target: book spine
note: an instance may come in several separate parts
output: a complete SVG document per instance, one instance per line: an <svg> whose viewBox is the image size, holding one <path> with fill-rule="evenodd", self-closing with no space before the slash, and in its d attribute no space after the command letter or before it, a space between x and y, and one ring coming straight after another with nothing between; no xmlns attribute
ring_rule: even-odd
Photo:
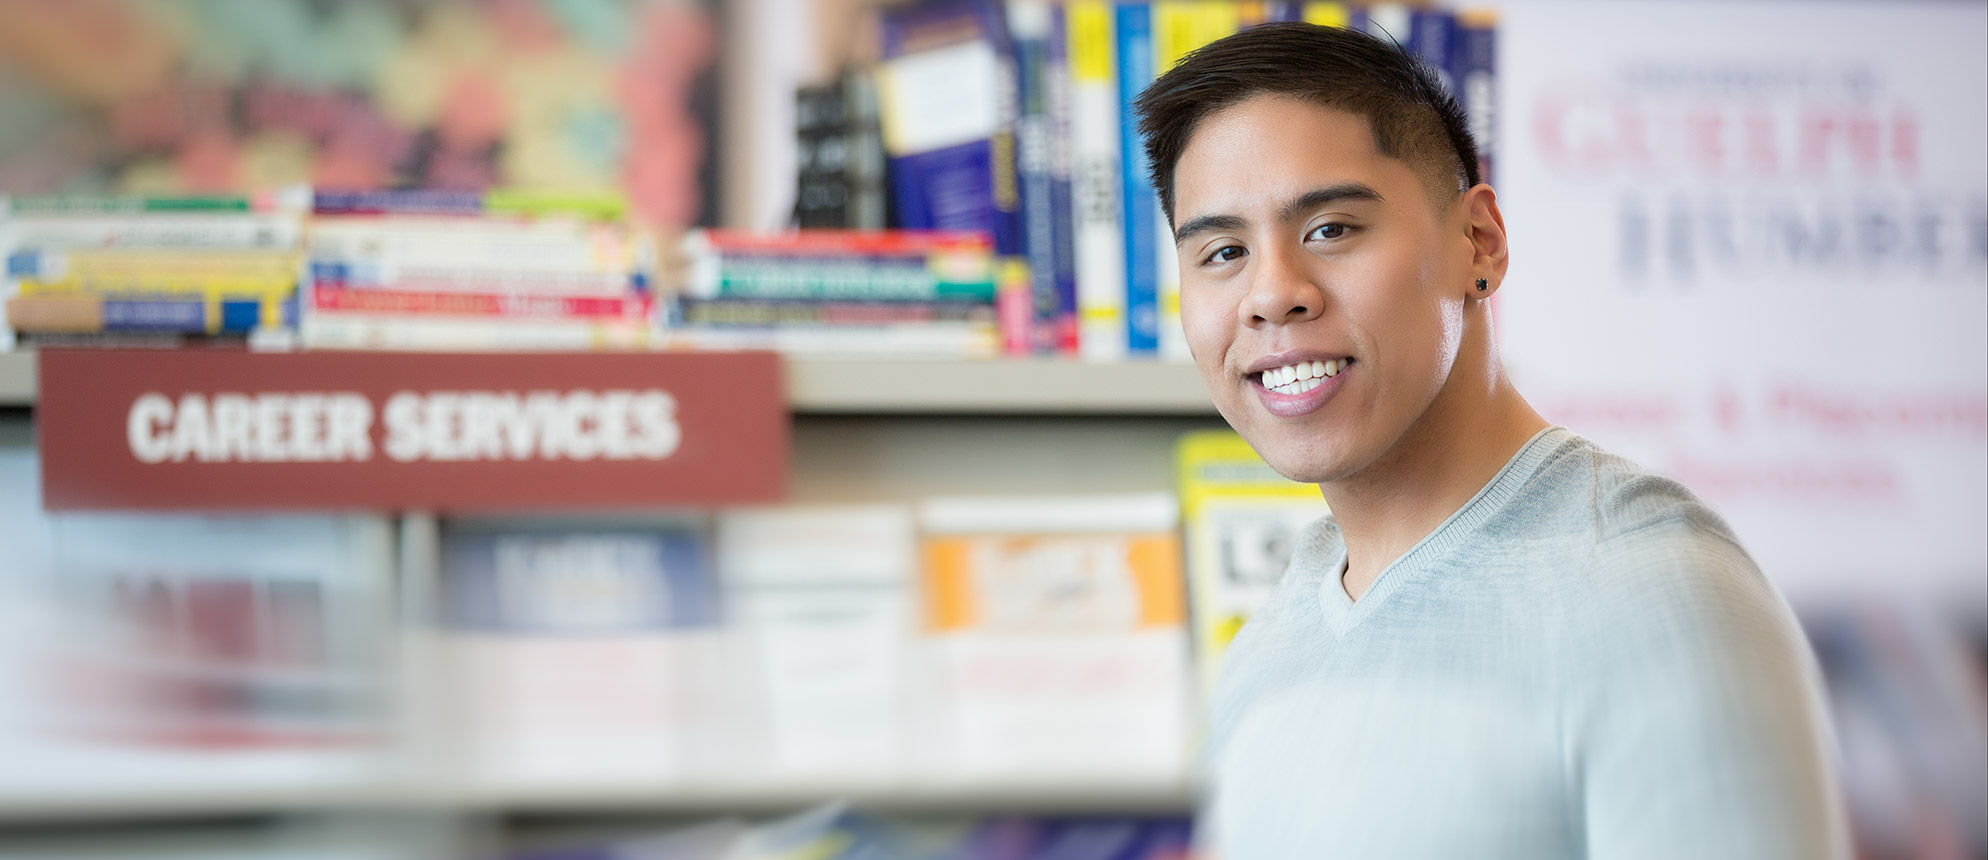
<svg viewBox="0 0 1988 860"><path fill-rule="evenodd" d="M1349 9L1345 3L1332 0L1321 2L1314 1L1301 3L1300 20L1320 26L1364 29L1364 21L1356 25Z"/></svg>
<svg viewBox="0 0 1988 860"><path fill-rule="evenodd" d="M1122 192L1128 355L1149 357L1158 351L1159 308L1157 303L1158 249L1155 245L1159 215L1156 191L1146 170L1146 160L1132 107L1137 96L1154 78L1151 9L1145 3L1119 3L1115 8L1120 108L1120 132Z"/></svg>
<svg viewBox="0 0 1988 860"><path fill-rule="evenodd" d="M628 271L636 266L640 247L637 238L618 226L601 224L528 224L489 219L464 219L456 225L438 224L429 219L369 218L316 219L306 234L306 245L311 259L376 261L395 265L471 269L503 268L521 271Z"/></svg>
<svg viewBox="0 0 1988 860"><path fill-rule="evenodd" d="M1459 98L1463 105L1471 133L1476 143L1481 182L1492 182L1496 145L1496 15L1487 11L1474 11L1459 15L1456 32L1457 45L1454 55Z"/></svg>
<svg viewBox="0 0 1988 860"><path fill-rule="evenodd" d="M1240 9L1236 3L1211 0L1167 0L1153 6L1153 35L1156 73L1169 70L1190 52L1218 39L1232 35L1240 29ZM1155 222L1156 303L1158 308L1158 355L1164 359L1183 361L1191 360L1180 318L1180 271L1170 223L1163 213Z"/></svg>
<svg viewBox="0 0 1988 860"><path fill-rule="evenodd" d="M1044 77L1047 70L1045 43L1048 37L1049 5L1043 0L1011 0L1006 5L1016 73L1018 114L1015 129L1024 250L1030 272L1032 352L1053 352L1057 308L1055 252L1055 222L1051 214L1053 199L1050 186L1047 99Z"/></svg>
<svg viewBox="0 0 1988 860"><path fill-rule="evenodd" d="M211 215L190 213L166 215L87 215L13 219L14 245L21 248L81 249L102 248L143 248L283 249L299 247L303 228L299 218L257 213Z"/></svg>
<svg viewBox="0 0 1988 860"><path fill-rule="evenodd" d="M685 299L679 301L680 318L685 325L720 326L821 325L870 325L939 322L994 322L994 310L990 304L970 302L793 301L742 299Z"/></svg>
<svg viewBox="0 0 1988 860"><path fill-rule="evenodd" d="M320 215L374 215L397 214L447 215L479 215L485 213L483 192L460 190L317 190L313 196L313 211Z"/></svg>
<svg viewBox="0 0 1988 860"><path fill-rule="evenodd" d="M264 326L284 326L295 319L294 304L280 301L232 300L110 299L90 297L55 298L39 297L8 300L7 305L8 323L17 331L32 333L160 333L217 334L248 333Z"/></svg>
<svg viewBox="0 0 1988 860"><path fill-rule="evenodd" d="M1052 348L1057 354L1076 355L1079 349L1075 249L1076 225L1072 210L1073 188L1073 146L1071 136L1071 85L1067 30L1067 9L1061 2L1050 5L1049 35L1045 44L1046 70L1044 76L1049 127L1050 217L1054 224L1053 264L1055 271L1056 309L1052 324Z"/></svg>
<svg viewBox="0 0 1988 860"><path fill-rule="evenodd" d="M1462 97L1455 72L1454 45L1455 16L1448 11L1429 9L1416 9L1410 15L1407 51L1435 72L1445 91L1461 102Z"/></svg>
<svg viewBox="0 0 1988 860"><path fill-rule="evenodd" d="M21 297L59 296L92 296L126 298L280 298L297 293L299 280L294 276L213 275L198 273L135 273L129 275L82 278L72 277L55 280L24 278L19 280L17 291Z"/></svg>
<svg viewBox="0 0 1988 860"><path fill-rule="evenodd" d="M0 214L10 214L15 217L42 215L96 215L180 212L209 213L267 211L276 207L270 199L235 195L148 196L144 195L23 195L6 198L0 208Z"/></svg>
<svg viewBox="0 0 1988 860"><path fill-rule="evenodd" d="M999 290L985 245L967 247L960 252L938 251L929 253L771 252L722 250L723 241L687 243L691 260L682 291L689 297L711 299L723 297L784 299L925 301L938 300L996 301Z"/></svg>
<svg viewBox="0 0 1988 860"><path fill-rule="evenodd" d="M521 292L485 293L399 289L353 289L317 284L313 290L311 306L315 311L393 314L482 316L535 319L646 319L654 310L648 296L594 297L538 294Z"/></svg>
<svg viewBox="0 0 1988 860"><path fill-rule="evenodd" d="M1075 262L1080 354L1089 361L1121 361L1127 354L1125 247L1123 220L1119 121L1120 108L1114 51L1113 14L1109 0L1073 0L1067 6L1071 81L1072 215L1075 231Z"/></svg>
<svg viewBox="0 0 1988 860"><path fill-rule="evenodd" d="M879 356L946 358L989 358L1002 353L1001 333L995 326L976 322L936 322L869 326L846 326L682 327L663 330L663 347L673 349L716 350L775 350L790 354L840 356Z"/></svg>
<svg viewBox="0 0 1988 860"><path fill-rule="evenodd" d="M305 348L332 349L398 349L421 351L585 350L607 348L641 348L649 343L649 327L645 324L617 321L612 323L588 320L427 317L350 313L325 314L315 313L306 316L299 325L300 341Z"/></svg>
<svg viewBox="0 0 1988 860"><path fill-rule="evenodd" d="M879 123L878 96L873 78L867 73L847 73L843 79L844 133L846 144L846 184L850 193L844 227L868 231L883 231L891 222L885 156Z"/></svg>
<svg viewBox="0 0 1988 860"><path fill-rule="evenodd" d="M1402 46L1408 38L1412 25L1412 10L1406 3L1391 0L1365 6L1355 19L1367 33L1377 38Z"/></svg>
<svg viewBox="0 0 1988 860"><path fill-rule="evenodd" d="M375 263L321 260L310 263L310 276L314 286L364 290L384 288L430 292L526 292L556 294L579 298L607 298L628 296L644 291L646 283L640 276L625 272L557 271L522 271L503 269L451 268L428 266L402 267Z"/></svg>
<svg viewBox="0 0 1988 860"><path fill-rule="evenodd" d="M795 92L797 176L795 194L794 224L802 229L848 227L851 190L849 186L849 150L847 90L840 80L825 85L802 87Z"/></svg>
<svg viewBox="0 0 1988 860"><path fill-rule="evenodd" d="M6 275L17 278L41 280L124 278L151 276L211 275L229 277L296 277L302 263L302 255L290 251L166 250L141 249L63 250L42 248L15 251L6 258Z"/></svg>
<svg viewBox="0 0 1988 860"><path fill-rule="evenodd" d="M885 255L971 254L982 256L992 255L993 245L990 235L984 231L932 230L803 230L780 233L757 233L719 229L706 229L691 232L685 246L692 253L716 252L728 255L759 253L778 255L838 254Z"/></svg>

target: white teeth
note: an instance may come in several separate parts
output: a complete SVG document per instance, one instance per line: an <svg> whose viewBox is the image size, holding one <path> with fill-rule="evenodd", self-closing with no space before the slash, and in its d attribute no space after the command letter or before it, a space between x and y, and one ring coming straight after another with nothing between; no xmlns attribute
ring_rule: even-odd
<svg viewBox="0 0 1988 860"><path fill-rule="evenodd" d="M1337 359L1329 361L1319 360L1301 362L1263 371L1260 378L1261 384L1266 388L1286 394L1295 394L1310 390L1322 383L1323 379L1335 376L1350 364L1350 359Z"/></svg>

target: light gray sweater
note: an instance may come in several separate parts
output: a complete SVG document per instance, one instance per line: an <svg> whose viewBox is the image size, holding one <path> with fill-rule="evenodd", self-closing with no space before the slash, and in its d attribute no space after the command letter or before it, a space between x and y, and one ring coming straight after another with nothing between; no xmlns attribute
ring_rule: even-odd
<svg viewBox="0 0 1988 860"><path fill-rule="evenodd" d="M1815 660L1787 607L1722 521L1680 485L1648 474L1560 427L1536 435L1472 500L1384 571L1357 603L1341 587L1346 551L1330 517L1307 528L1284 579L1234 641L1217 686L1211 716L1206 834L1222 860L1301 858L1597 858L1808 860L1848 856Z"/></svg>

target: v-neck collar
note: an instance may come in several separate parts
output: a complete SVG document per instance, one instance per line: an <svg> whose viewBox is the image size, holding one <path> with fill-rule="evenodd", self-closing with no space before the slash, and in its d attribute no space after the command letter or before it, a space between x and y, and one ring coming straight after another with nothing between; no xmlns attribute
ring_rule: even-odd
<svg viewBox="0 0 1988 860"><path fill-rule="evenodd" d="M1552 426L1537 432L1473 497L1424 538L1384 568L1357 601L1347 594L1343 583L1348 557L1342 532L1335 559L1325 568L1330 571L1317 586L1327 627L1335 638L1344 636L1385 602L1389 596L1416 578L1412 574L1427 567L1422 563L1452 550L1509 503L1553 453L1576 436L1564 427Z"/></svg>

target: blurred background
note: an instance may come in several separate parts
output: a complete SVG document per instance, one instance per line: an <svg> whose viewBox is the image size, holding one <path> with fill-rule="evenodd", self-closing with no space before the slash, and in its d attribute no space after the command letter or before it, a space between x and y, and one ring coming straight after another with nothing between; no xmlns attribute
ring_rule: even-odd
<svg viewBox="0 0 1988 860"><path fill-rule="evenodd" d="M0 5L0 248L6 262L0 357L0 857L1164 858L1191 852L1200 702L1223 646L1282 571L1296 529L1326 512L1314 489L1282 481L1224 428L1185 358L1169 243L1122 116L1126 99L1191 48L1262 21L1299 19L1387 34L1436 67L1468 111L1513 239L1513 266L1494 306L1507 369L1545 416L1688 485L1724 514L1800 616L1826 675L1860 858L1988 858L1988 8L1960 0L1893 3L1509 0L1490 4L772 0L11 0ZM793 439L782 504L493 514L435 510L48 511L36 427L40 352L58 348L277 351L539 352L770 349L783 353Z"/></svg>

